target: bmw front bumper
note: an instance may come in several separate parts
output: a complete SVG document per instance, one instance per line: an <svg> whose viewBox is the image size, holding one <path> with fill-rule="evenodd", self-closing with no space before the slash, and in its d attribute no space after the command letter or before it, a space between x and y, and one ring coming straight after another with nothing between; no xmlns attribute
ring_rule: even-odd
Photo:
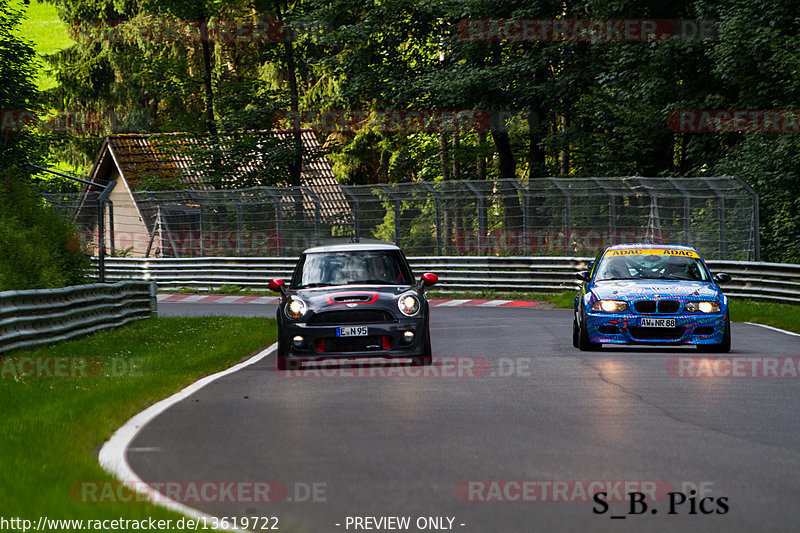
<svg viewBox="0 0 800 533"><path fill-rule="evenodd" d="M716 313L702 314L698 313L666 314L609 313L600 311L586 311L586 324L589 341L593 343L612 344L685 344L692 345L717 344L722 343L726 321L724 313ZM675 328L649 327L641 325L641 318L652 319L675 319Z"/></svg>

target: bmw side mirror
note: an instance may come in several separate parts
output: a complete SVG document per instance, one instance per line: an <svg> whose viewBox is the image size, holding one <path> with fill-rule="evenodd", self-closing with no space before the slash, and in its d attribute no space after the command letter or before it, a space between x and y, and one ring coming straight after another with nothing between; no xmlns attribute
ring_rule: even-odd
<svg viewBox="0 0 800 533"><path fill-rule="evenodd" d="M589 271L580 271L575 274L576 278L582 281L589 281L590 277L589 276Z"/></svg>
<svg viewBox="0 0 800 533"><path fill-rule="evenodd" d="M431 273L424 273L421 277L420 281L418 285L418 290L422 290L427 287L430 287L434 285L438 282L438 275Z"/></svg>
<svg viewBox="0 0 800 533"><path fill-rule="evenodd" d="M727 283L731 281L731 277L729 274L720 272L715 275L714 278L715 281L720 284Z"/></svg>
<svg viewBox="0 0 800 533"><path fill-rule="evenodd" d="M274 279L269 281L268 286L269 289L274 292L280 292L282 297L286 297L286 289L284 280L280 279Z"/></svg>

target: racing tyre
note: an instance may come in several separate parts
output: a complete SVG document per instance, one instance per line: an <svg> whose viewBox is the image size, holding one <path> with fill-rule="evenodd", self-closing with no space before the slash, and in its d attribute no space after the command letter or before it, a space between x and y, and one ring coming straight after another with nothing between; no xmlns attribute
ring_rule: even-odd
<svg viewBox="0 0 800 533"><path fill-rule="evenodd" d="M726 313L725 328L722 341L718 344L704 345L697 345L703 351L711 353L728 353L731 348L731 328L729 315Z"/></svg>
<svg viewBox="0 0 800 533"><path fill-rule="evenodd" d="M582 351L595 351L600 350L601 344L592 342L589 341L588 334L586 327L586 321L584 316L583 326L579 327L578 348Z"/></svg>
<svg viewBox="0 0 800 533"><path fill-rule="evenodd" d="M288 370L290 364L294 365L294 361L290 361L287 357L283 348L282 342L279 339L276 360L276 366L277 370L282 371Z"/></svg>
<svg viewBox="0 0 800 533"><path fill-rule="evenodd" d="M412 366L428 366L432 364L432 352L430 340L430 330L428 327L426 334L426 339L424 347L424 353L420 356L416 356L412 357Z"/></svg>
<svg viewBox="0 0 800 533"><path fill-rule="evenodd" d="M574 348L579 348L579 339L580 333L576 318L575 320L574 318L573 320L572 343Z"/></svg>

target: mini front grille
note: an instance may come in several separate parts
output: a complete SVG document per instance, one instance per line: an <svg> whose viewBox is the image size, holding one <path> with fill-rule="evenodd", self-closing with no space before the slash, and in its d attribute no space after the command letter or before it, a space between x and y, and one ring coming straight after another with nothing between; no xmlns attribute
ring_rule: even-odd
<svg viewBox="0 0 800 533"><path fill-rule="evenodd" d="M380 323L391 322L395 320L393 316L388 312L384 310L365 309L359 310L342 310L322 312L313 315L308 319L307 324L312 325L340 325L359 324Z"/></svg>
<svg viewBox="0 0 800 533"><path fill-rule="evenodd" d="M684 326L672 328L634 327L636 326L627 328L634 339L645 340L675 340L680 339L683 335L685 330Z"/></svg>

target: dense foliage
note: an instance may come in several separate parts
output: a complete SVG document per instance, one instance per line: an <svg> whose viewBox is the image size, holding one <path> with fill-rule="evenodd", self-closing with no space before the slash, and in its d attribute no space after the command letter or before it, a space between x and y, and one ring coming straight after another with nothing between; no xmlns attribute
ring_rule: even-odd
<svg viewBox="0 0 800 533"><path fill-rule="evenodd" d="M104 129L92 138L67 136L60 141L59 158L88 166L95 156L102 134L113 132L201 132L212 136L296 125L315 126L328 150L339 180L353 184L434 179L484 179L554 175L579 176L740 174L761 196L762 256L773 261L798 261L800 216L797 134L732 131L674 131L668 120L677 110L779 110L796 108L799 96L800 28L794 1L622 0L528 1L442 0L434 2L415 0L206 0L189 3L170 0L55 0L63 19L71 25L77 44L50 58L61 85L49 94L51 105L63 110L95 110L104 117ZM684 35L648 41L620 40L499 39L488 30L475 40L469 34L471 21L503 20L636 19L686 21ZM418 128L387 125L386 116L407 111L466 110L490 117L474 128ZM271 166L249 183L298 183L298 153L285 152L279 165ZM269 21L291 31L266 34L264 39L213 31L215 27L241 28L247 22ZM213 152L204 158L206 174L226 172ZM503 206L504 216L519 217L519 206L511 202ZM335 110L332 122L320 123L318 110ZM110 32L109 26L126 27L142 31ZM182 37L162 31L171 23ZM268 157L274 147L255 145ZM105 30L85 31L89 21ZM714 32L692 34L705 26ZM210 19L209 26L192 23Z"/></svg>
<svg viewBox="0 0 800 533"><path fill-rule="evenodd" d="M41 163L42 139L29 130L6 123L0 148L0 291L57 287L82 282L88 258L80 252L79 243L68 223L44 206L30 179L30 163ZM39 96L34 85L34 49L14 35L14 27L19 23L19 14L9 8L8 0L0 0L0 92L0 110L13 111L13 117L40 110Z"/></svg>

